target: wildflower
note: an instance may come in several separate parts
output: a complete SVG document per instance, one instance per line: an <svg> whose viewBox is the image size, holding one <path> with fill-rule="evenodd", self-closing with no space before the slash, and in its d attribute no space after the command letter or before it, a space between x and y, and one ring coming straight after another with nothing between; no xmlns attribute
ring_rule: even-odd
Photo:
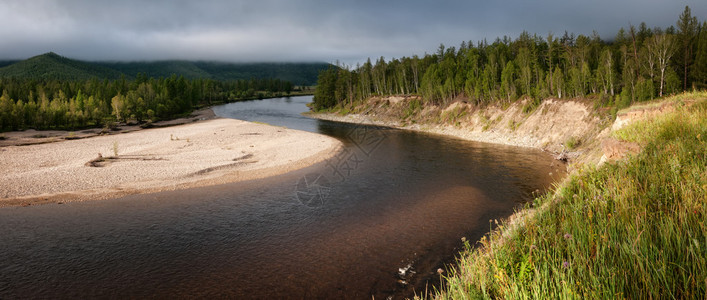
<svg viewBox="0 0 707 300"><path fill-rule="evenodd" d="M570 264L568 263L570 262L564 261L562 265L562 267L566 269L567 268L568 268Z"/></svg>
<svg viewBox="0 0 707 300"><path fill-rule="evenodd" d="M564 236L565 239L571 239L572 237L573 236L569 233L566 233Z"/></svg>
<svg viewBox="0 0 707 300"><path fill-rule="evenodd" d="M464 237L462 237L461 240L462 242L466 242L466 238Z"/></svg>
<svg viewBox="0 0 707 300"><path fill-rule="evenodd" d="M437 273L441 275L443 272L444 274L444 270L442 268L438 268Z"/></svg>

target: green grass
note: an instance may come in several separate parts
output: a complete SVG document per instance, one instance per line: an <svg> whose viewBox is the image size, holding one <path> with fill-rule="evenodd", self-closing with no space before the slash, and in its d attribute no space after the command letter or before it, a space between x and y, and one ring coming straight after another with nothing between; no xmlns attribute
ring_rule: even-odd
<svg viewBox="0 0 707 300"><path fill-rule="evenodd" d="M442 112L440 117L445 123L453 126L457 126L461 125L461 124L460 120L467 116L468 112L466 108L462 107L458 107L446 112Z"/></svg>
<svg viewBox="0 0 707 300"><path fill-rule="evenodd" d="M419 99L414 99L410 101L408 105L405 109L403 113L403 120L410 118L418 114L422 109L422 103Z"/></svg>
<svg viewBox="0 0 707 300"><path fill-rule="evenodd" d="M520 122L516 122L515 120L509 120L508 125L508 127L511 131L515 131L521 124Z"/></svg>
<svg viewBox="0 0 707 300"><path fill-rule="evenodd" d="M662 106L666 101L662 99L657 99L655 100L649 101L635 104L627 108L622 109L618 111L619 114L628 112L633 111L645 109L656 108ZM669 98L669 102L674 102L679 104L683 104L687 101L691 101L695 99L707 98L707 91L698 91L700 92L695 92L680 94Z"/></svg>
<svg viewBox="0 0 707 300"><path fill-rule="evenodd" d="M504 299L612 299L616 298L657 299L705 299L707 286L707 163L707 98L700 96L701 100L690 106L677 106L676 111L651 120L637 122L615 133L617 138L638 143L644 147L642 152L615 163L608 163L600 167L587 167L573 174L553 192L535 200L523 221L502 224L476 247L467 244L457 266L446 279L446 285L436 297L443 299L499 298Z"/></svg>
<svg viewBox="0 0 707 300"><path fill-rule="evenodd" d="M114 157L118 157L119 155L119 145L117 141L114 141L113 144L112 148L114 155Z"/></svg>
<svg viewBox="0 0 707 300"><path fill-rule="evenodd" d="M563 144L566 150L573 150L580 145L581 141L575 137L573 136L572 136L563 143L565 144Z"/></svg>
<svg viewBox="0 0 707 300"><path fill-rule="evenodd" d="M542 102L543 101L539 98L533 98L528 100L526 104L523 105L522 109L523 113L527 114L531 114L532 113L539 107Z"/></svg>

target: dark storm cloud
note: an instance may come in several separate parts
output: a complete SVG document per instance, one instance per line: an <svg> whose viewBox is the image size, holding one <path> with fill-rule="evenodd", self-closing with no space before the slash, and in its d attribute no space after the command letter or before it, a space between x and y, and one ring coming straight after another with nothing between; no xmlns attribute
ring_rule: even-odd
<svg viewBox="0 0 707 300"><path fill-rule="evenodd" d="M92 60L125 60L192 59L234 61L328 61L358 62L368 57L398 57L434 51L441 42L449 46L465 41L491 40L506 35L515 39L523 30L545 36L549 31L561 36L565 31L590 35L594 29L605 39L613 37L619 28L646 22L649 27L673 25L686 4L690 5L694 14L702 21L707 13L707 3L703 0L676 1L672 0L601 0L595 1L551 0L529 1L520 0L498 1L316 1L261 0L257 1L108 1L48 0L26 1L5 0L0 5L0 58L24 58L52 50L68 57Z"/></svg>

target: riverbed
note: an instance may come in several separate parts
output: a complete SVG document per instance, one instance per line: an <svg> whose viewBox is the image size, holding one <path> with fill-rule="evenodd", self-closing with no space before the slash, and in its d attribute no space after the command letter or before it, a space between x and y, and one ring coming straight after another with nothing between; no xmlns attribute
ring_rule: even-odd
<svg viewBox="0 0 707 300"><path fill-rule="evenodd" d="M303 169L264 179L183 190L132 196L109 200L24 207L0 207L0 227L5 229L0 240L0 298L86 298L105 297L128 298L190 298L194 297L269 298L400 298L422 293L439 281L437 270L452 262L464 238L474 242L493 227L492 220L507 216L562 175L561 168L548 154L532 149L472 142L431 134L364 125L316 120L301 116L312 96L305 96L233 103L212 108L217 115L324 134L339 139L346 147L331 159Z"/></svg>

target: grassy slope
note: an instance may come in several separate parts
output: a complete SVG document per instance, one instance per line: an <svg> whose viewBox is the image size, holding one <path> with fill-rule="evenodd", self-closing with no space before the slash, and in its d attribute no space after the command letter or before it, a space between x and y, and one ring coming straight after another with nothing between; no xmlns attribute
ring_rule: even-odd
<svg viewBox="0 0 707 300"><path fill-rule="evenodd" d="M699 93L668 99L682 104L681 97L699 99L690 107L678 106L677 111L649 120L636 122L614 133L615 138L639 143L644 147L642 152L625 160L596 167L587 167L573 174L552 193L537 199L533 205L535 209L525 210L527 216L509 224L502 224L475 248L467 243L467 251L460 256L458 268L447 279L447 285L437 297L442 299L491 298L521 299L525 298L546 299L569 298L654 298L659 299L684 298L705 299L707 284L707 195L707 94Z"/></svg>

